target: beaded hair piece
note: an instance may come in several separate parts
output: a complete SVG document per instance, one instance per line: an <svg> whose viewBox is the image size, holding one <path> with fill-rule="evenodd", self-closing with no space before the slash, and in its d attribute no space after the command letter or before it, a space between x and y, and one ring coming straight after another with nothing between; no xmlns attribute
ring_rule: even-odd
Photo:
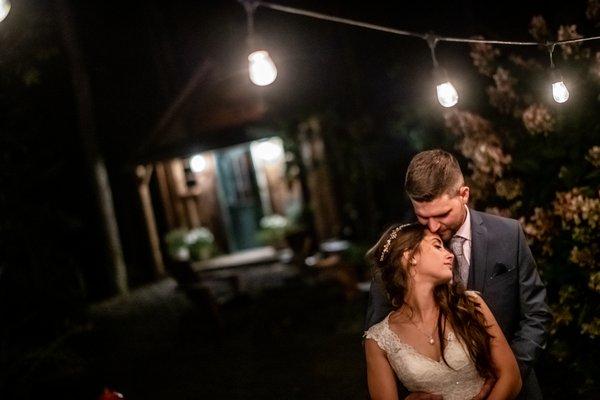
<svg viewBox="0 0 600 400"><path fill-rule="evenodd" d="M397 237L398 232L405 228L409 226L414 225L414 223L408 223L399 226L393 229L383 248L379 261L382 262L389 250L392 240L396 239Z"/></svg>

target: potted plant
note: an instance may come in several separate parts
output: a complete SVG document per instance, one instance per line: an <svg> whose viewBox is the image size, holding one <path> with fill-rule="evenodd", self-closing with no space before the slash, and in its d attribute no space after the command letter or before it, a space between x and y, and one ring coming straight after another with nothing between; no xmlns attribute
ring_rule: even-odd
<svg viewBox="0 0 600 400"><path fill-rule="evenodd" d="M201 226L200 228L196 228L189 231L187 237L188 246L191 257L194 261L198 261L205 260L213 256L215 252L215 248L214 237L210 230Z"/></svg>
<svg viewBox="0 0 600 400"><path fill-rule="evenodd" d="M270 245L278 249L287 247L286 236L287 233L290 228L290 222L288 218L278 214L272 214L263 217L259 222L260 227L258 233L258 240L265 245Z"/></svg>
<svg viewBox="0 0 600 400"><path fill-rule="evenodd" d="M168 232L165 238L169 255L175 260L182 261L186 261L190 260L197 261L208 259L216 253L216 248L213 234L210 230L204 227L190 229L182 228L178 228Z"/></svg>

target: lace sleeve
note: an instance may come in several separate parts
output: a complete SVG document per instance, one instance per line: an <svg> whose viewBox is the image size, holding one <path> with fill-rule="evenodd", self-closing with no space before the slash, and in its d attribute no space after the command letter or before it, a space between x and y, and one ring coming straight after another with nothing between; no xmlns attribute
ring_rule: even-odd
<svg viewBox="0 0 600 400"><path fill-rule="evenodd" d="M382 322L374 325L363 333L363 338L367 339L371 339L375 340L378 345L381 349L387 353L389 350L389 341L386 335L384 330L382 329L383 327Z"/></svg>

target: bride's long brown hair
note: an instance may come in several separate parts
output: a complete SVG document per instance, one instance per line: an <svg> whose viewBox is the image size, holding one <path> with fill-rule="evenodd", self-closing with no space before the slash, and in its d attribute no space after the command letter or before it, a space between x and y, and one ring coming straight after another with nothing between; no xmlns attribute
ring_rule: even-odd
<svg viewBox="0 0 600 400"><path fill-rule="evenodd" d="M448 365L444 355L445 344L446 320L450 323L459 339L465 346L480 375L485 378L494 376L491 355L491 336L486 328L485 318L475 300L468 295L463 284L453 279L454 283L443 283L434 288L434 299L440 311L438 318L437 331L443 360ZM420 245L426 234L426 227L418 223L403 225L396 233L396 238L390 240L386 250L384 250L392 232L401 225L392 226L386 230L376 244L367 252L366 257L379 271L390 301L393 307L398 308L405 306L410 307L404 299L409 283L409 269L412 267L402 260L404 252L408 251L410 255L409 259L420 250Z"/></svg>

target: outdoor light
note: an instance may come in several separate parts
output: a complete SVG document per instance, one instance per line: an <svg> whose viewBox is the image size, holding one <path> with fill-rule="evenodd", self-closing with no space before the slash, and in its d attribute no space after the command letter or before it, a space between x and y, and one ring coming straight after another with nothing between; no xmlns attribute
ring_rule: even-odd
<svg viewBox="0 0 600 400"><path fill-rule="evenodd" d="M452 84L448 81L441 84L437 85L436 90L437 88L437 95L439 103L444 107L451 107L458 103L458 94L456 90Z"/></svg>
<svg viewBox="0 0 600 400"><path fill-rule="evenodd" d="M206 162L205 158L201 155L196 155L191 158L190 163L191 170L196 173L202 172L206 167Z"/></svg>
<svg viewBox="0 0 600 400"><path fill-rule="evenodd" d="M246 11L247 19L247 39L248 47L252 53L248 56L249 68L249 75L251 82L258 86L266 86L274 82L277 76L277 70L275 64L266 50L262 49L258 49L256 44L257 38L254 32L254 12L258 6L258 2L249 0L238 0L243 4Z"/></svg>
<svg viewBox="0 0 600 400"><path fill-rule="evenodd" d="M481 38L468 38L441 36L436 35L432 32L426 33L417 32L377 25L361 21L344 18L337 16L318 13L313 11L284 6L270 2L257 0L237 0L245 7L247 18L247 34L249 53L249 73L251 82L260 86L267 86L277 78L277 69L268 52L261 46L256 46L256 37L254 33L254 13L259 6L286 13L300 15L312 18L390 33L402 36L417 38L426 41L430 47L433 64L437 99L444 108L452 107L458 103L459 96L455 86L451 82L446 73L439 65L436 58L435 49L437 43L441 41L445 42L533 47L546 46L550 55L552 94L554 100L558 103L565 103L570 97L569 91L553 62L553 52L556 45L574 44L592 40L599 41L600 36L581 37L542 43L538 41L522 41L492 40ZM0 0L0 4L8 3L8 0Z"/></svg>
<svg viewBox="0 0 600 400"><path fill-rule="evenodd" d="M274 143L270 141L265 141L258 144L256 148L256 155L260 158L265 161L270 162L277 160L282 154L282 150L281 146Z"/></svg>
<svg viewBox="0 0 600 400"><path fill-rule="evenodd" d="M552 91L554 100L558 103L562 103L566 102L569 98L569 92L567 88L562 80L559 81L554 83L552 83Z"/></svg>
<svg viewBox="0 0 600 400"><path fill-rule="evenodd" d="M259 86L265 86L271 84L276 79L277 73L276 67L268 52L264 50L258 50L260 51L255 51L248 56L249 64L249 72L250 80L255 84Z"/></svg>
<svg viewBox="0 0 600 400"><path fill-rule="evenodd" d="M446 72L443 68L438 66L434 68L433 74L436 85L437 99L442 106L448 108L453 106L457 104L458 100L458 94L456 89L452 83L450 82Z"/></svg>
<svg viewBox="0 0 600 400"><path fill-rule="evenodd" d="M435 47L439 38L433 35L426 35L425 37L430 48L434 68L433 70L433 74L436 85L437 98L440 104L444 107L448 108L457 104L458 100L458 92L450 81L446 72L442 67L440 67L435 54Z"/></svg>
<svg viewBox="0 0 600 400"><path fill-rule="evenodd" d="M555 66L553 60L553 52L555 47L555 43L553 43L548 45L548 49L550 58L550 73L552 85L552 91L553 99L558 103L562 103L566 102L569 98L569 92L565 84L564 84L562 76L559 71Z"/></svg>
<svg viewBox="0 0 600 400"><path fill-rule="evenodd" d="M0 22L4 20L10 12L11 6L10 2L7 0L0 0Z"/></svg>

